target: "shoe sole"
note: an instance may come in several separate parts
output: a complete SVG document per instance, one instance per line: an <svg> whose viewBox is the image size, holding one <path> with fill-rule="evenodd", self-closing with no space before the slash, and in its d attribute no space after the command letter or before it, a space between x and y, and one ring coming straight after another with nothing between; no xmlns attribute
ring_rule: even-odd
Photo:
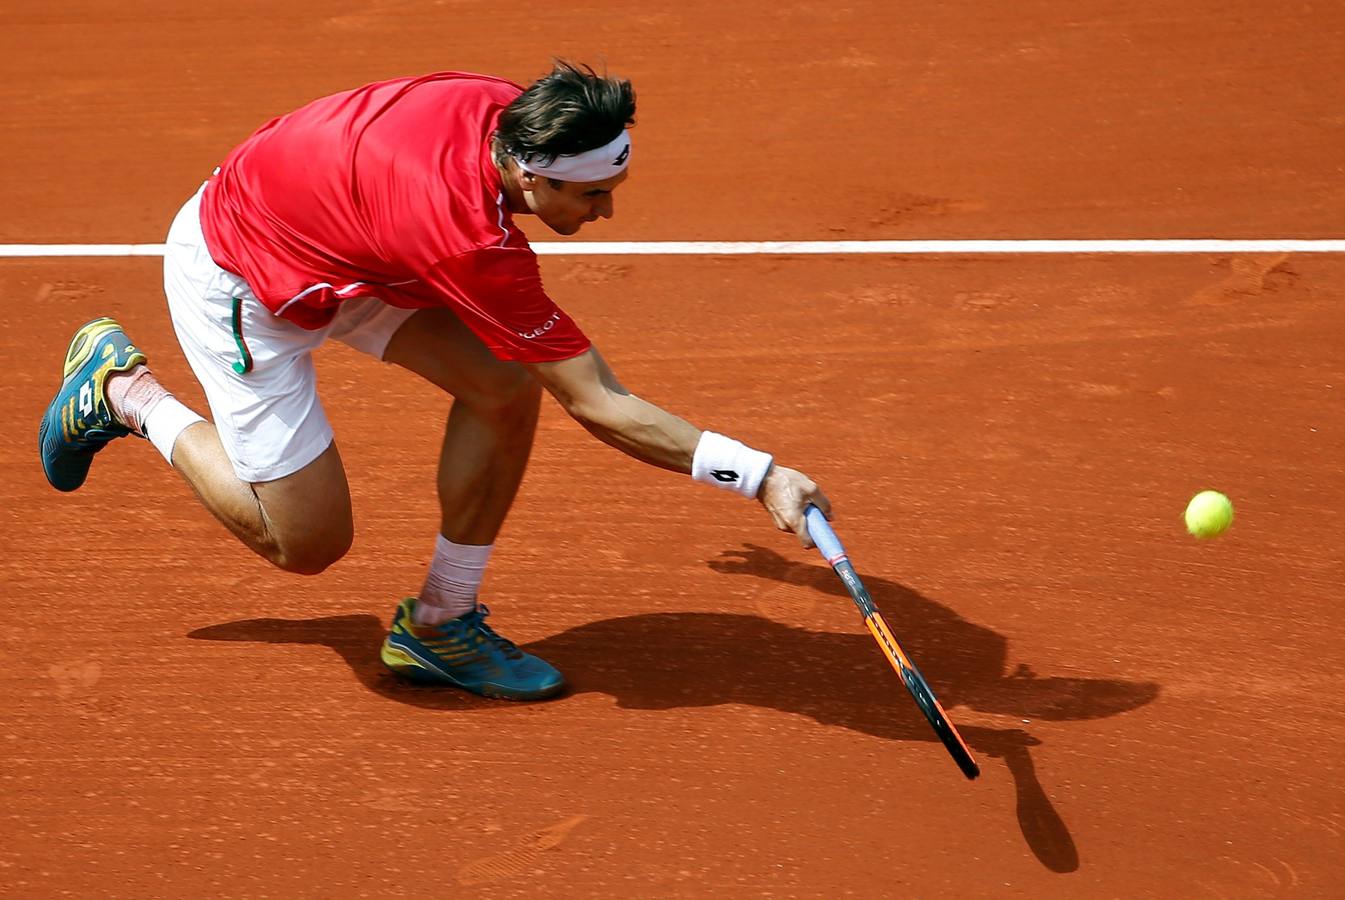
<svg viewBox="0 0 1345 900"><path fill-rule="evenodd" d="M68 348L63 373L63 381L67 379L87 361L102 334L110 330L120 330L120 326L111 317L100 317L87 323L77 330Z"/></svg>
<svg viewBox="0 0 1345 900"><path fill-rule="evenodd" d="M402 648L384 642L380 655L382 663L394 674L401 678L419 685L434 686L450 686L489 698L516 701L526 701L546 699L564 691L566 684L563 680L553 687L532 691L512 691L489 684L469 686L441 672L430 669L416 657Z"/></svg>
<svg viewBox="0 0 1345 900"><path fill-rule="evenodd" d="M109 332L124 332L120 324L110 317L100 317L87 323L76 332L68 348L63 373L62 391L69 379L89 360L102 337ZM108 365L103 375L103 381L113 373L127 372L140 364L147 364L147 359L144 353L136 349L130 355L125 363L119 366ZM105 399L101 395L98 400ZM100 395L102 390L100 385L99 390Z"/></svg>

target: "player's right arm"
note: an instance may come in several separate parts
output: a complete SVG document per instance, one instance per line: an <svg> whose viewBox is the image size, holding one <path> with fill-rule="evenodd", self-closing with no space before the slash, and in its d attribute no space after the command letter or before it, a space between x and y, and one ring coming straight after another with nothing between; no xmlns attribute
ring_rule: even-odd
<svg viewBox="0 0 1345 900"><path fill-rule="evenodd" d="M685 420L636 396L623 386L595 347L563 361L528 364L528 368L572 418L600 440L643 462L686 474L706 468L705 454L713 451L709 448L737 444L717 434L703 445L706 434ZM766 455L745 448L737 455L723 458L744 464L735 467L747 470L764 459L765 472L751 493L763 504L780 530L794 532L805 547L812 547L804 515L809 504L815 504L830 518L830 504L825 495L811 479L796 470L774 464ZM697 466L698 447L703 458Z"/></svg>

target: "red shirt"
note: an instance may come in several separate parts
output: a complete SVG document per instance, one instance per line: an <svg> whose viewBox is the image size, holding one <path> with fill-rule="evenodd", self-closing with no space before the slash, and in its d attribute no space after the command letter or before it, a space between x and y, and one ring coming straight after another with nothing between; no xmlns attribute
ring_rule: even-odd
<svg viewBox="0 0 1345 900"><path fill-rule="evenodd" d="M243 277L261 302L275 314L310 330L328 324L345 298L372 296L402 308L445 306L453 310L498 358L529 362L555 361L587 351L589 339L543 290L536 256L506 207L501 179L491 157L490 140L501 112L523 89L505 80L458 72L384 81L326 97L269 122L231 152L204 189L200 221L211 257L223 268Z"/></svg>

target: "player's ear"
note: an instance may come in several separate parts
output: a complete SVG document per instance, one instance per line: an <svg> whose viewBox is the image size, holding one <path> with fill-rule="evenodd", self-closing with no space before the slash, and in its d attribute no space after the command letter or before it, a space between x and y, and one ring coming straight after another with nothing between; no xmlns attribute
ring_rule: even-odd
<svg viewBox="0 0 1345 900"><path fill-rule="evenodd" d="M518 183L523 190L530 192L536 190L538 178L538 176L520 168L518 170Z"/></svg>

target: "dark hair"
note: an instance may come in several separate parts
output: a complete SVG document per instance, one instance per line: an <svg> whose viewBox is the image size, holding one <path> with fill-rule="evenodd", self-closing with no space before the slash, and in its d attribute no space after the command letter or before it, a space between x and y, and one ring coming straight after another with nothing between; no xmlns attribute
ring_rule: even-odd
<svg viewBox="0 0 1345 900"><path fill-rule="evenodd" d="M539 159L543 165L550 165L558 156L579 154L610 143L627 127L634 124L635 94L630 81L599 75L590 67L556 59L551 72L533 83L505 109L500 118L494 137L494 155L501 164L508 155Z"/></svg>

